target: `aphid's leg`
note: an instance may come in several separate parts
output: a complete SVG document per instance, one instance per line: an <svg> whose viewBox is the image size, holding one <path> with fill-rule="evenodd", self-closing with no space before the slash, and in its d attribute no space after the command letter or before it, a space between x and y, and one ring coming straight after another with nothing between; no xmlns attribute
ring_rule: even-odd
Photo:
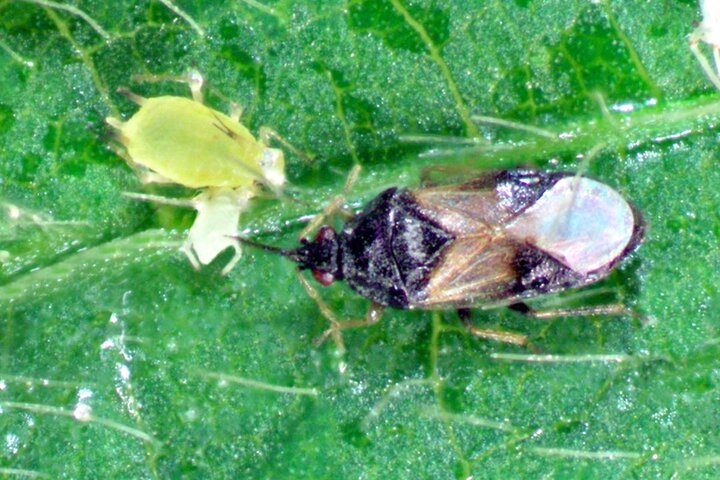
<svg viewBox="0 0 720 480"><path fill-rule="evenodd" d="M128 154L126 150L119 145L110 142L108 145L111 150L118 156L123 159L128 166L141 178L147 171L146 169L136 164ZM119 130L115 130L110 134L114 140L122 144L127 141ZM110 121L110 118L106 119Z"/></svg>
<svg viewBox="0 0 720 480"><path fill-rule="evenodd" d="M716 45L715 44L712 48L714 61L715 63L716 70L720 75L720 47Z"/></svg>
<svg viewBox="0 0 720 480"><path fill-rule="evenodd" d="M185 254L192 266L195 271L199 271L201 268L201 264L199 260L192 247L192 243L188 237L183 244L180 249L181 252Z"/></svg>
<svg viewBox="0 0 720 480"><path fill-rule="evenodd" d="M274 139L294 154L310 164L314 159L314 157L296 148L283 137L275 131L268 127L260 127L259 132L260 141L266 146L270 146L270 141Z"/></svg>
<svg viewBox="0 0 720 480"><path fill-rule="evenodd" d="M720 89L720 79L716 73L711 67L707 58L700 49L700 42L703 38L704 32L700 27L691 34L689 42L689 48L698 61L701 67L708 78L716 88ZM716 57L716 68L717 66L717 56L720 56L717 52L718 47L712 46L714 54Z"/></svg>
<svg viewBox="0 0 720 480"><path fill-rule="evenodd" d="M499 342L522 346L528 346L528 340L525 335L509 332L487 329L481 329L476 327L471 320L471 309L458 309L458 315L466 329L473 335L481 338Z"/></svg>
<svg viewBox="0 0 720 480"><path fill-rule="evenodd" d="M239 122L241 117L244 110L244 107L235 102L230 102L230 105L229 118L234 121Z"/></svg>
<svg viewBox="0 0 720 480"><path fill-rule="evenodd" d="M204 83L204 79L201 73L194 69L192 69L187 72L186 81L191 91L192 96L195 101L199 103L204 103L203 87Z"/></svg>
<svg viewBox="0 0 720 480"><path fill-rule="evenodd" d="M191 91L192 96L194 100L200 103L204 103L203 89L205 82L201 73L195 69L191 69L184 76L162 75L133 75L132 80L136 82L143 82L154 83L168 81L187 84Z"/></svg>
<svg viewBox="0 0 720 480"><path fill-rule="evenodd" d="M316 229L325 222L326 219L340 209L341 205L345 198L345 197L357 180L361 171L361 165L355 165L350 172L340 195L336 196L327 206L322 213L314 217L302 231L300 234L300 238L306 238Z"/></svg>
<svg viewBox="0 0 720 480"><path fill-rule="evenodd" d="M221 275L224 276L228 274L235 266L241 258L242 256L241 244L238 240L234 240L232 245L234 249L234 255L228 263L221 271Z"/></svg>
<svg viewBox="0 0 720 480"><path fill-rule="evenodd" d="M144 194L132 192L122 192L122 195L128 198L136 200L145 201L182 207L195 208L196 204L192 200L180 199L175 199L156 195ZM195 270L199 272L201 265L195 253L192 248L192 243L188 237L179 250L186 256Z"/></svg>
<svg viewBox="0 0 720 480"><path fill-rule="evenodd" d="M150 171L136 163L129 155L125 149L111 142L110 141L109 146L113 151L117 155L123 159L131 169L135 172L142 183L177 183L157 173ZM129 144L128 139L122 132L124 124L121 120L113 117L106 117L106 123L111 126L110 135L114 141L125 146Z"/></svg>
<svg viewBox="0 0 720 480"><path fill-rule="evenodd" d="M125 88L121 87L115 91L120 94L126 97L126 98L140 106L146 103L147 99L141 96L136 94Z"/></svg>
<svg viewBox="0 0 720 480"><path fill-rule="evenodd" d="M138 174L140 182L144 184L174 184L178 182L176 182L160 174L147 170L141 170Z"/></svg>
<svg viewBox="0 0 720 480"><path fill-rule="evenodd" d="M122 131L124 127L125 123L121 120L117 118L109 116L105 118L105 121L112 129L108 131L112 139L122 144L127 144L127 137L123 135ZM124 154L118 154L122 156Z"/></svg>
<svg viewBox="0 0 720 480"><path fill-rule="evenodd" d="M315 301L322 315L331 323L331 327L322 334L315 342L316 345L320 345L330 337L332 337L339 352L343 354L346 350L342 336L341 331L345 329L365 327L378 323L382 315L383 307L373 303L370 306L364 320L339 321L336 316L323 300L315 287L298 271L298 277L301 284L304 288L309 296Z"/></svg>
<svg viewBox="0 0 720 480"><path fill-rule="evenodd" d="M190 199L178 199L160 196L158 195L145 194L132 192L121 192L124 197L136 200L145 201L188 208L195 208L196 205L194 201Z"/></svg>

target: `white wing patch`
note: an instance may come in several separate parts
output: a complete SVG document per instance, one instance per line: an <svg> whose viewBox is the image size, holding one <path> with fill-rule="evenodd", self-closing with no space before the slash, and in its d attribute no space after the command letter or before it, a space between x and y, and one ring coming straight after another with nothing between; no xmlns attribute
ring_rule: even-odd
<svg viewBox="0 0 720 480"><path fill-rule="evenodd" d="M516 239L536 246L576 272L585 275L609 264L621 255L631 240L635 226L634 214L628 203L612 188L594 180L586 178L567 177L560 180L533 205L506 226L505 230L508 235Z"/></svg>

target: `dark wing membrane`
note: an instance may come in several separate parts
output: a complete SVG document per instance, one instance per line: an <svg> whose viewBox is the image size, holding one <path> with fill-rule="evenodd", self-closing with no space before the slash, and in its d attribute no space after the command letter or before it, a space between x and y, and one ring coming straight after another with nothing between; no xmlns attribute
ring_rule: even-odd
<svg viewBox="0 0 720 480"><path fill-rule="evenodd" d="M433 271L426 286L410 303L412 307L426 309L442 309L472 307L490 301L498 301L506 297L516 283L517 274L512 266L516 251L516 245L503 238L496 238L486 235L477 234L458 238L445 253L440 263Z"/></svg>
<svg viewBox="0 0 720 480"><path fill-rule="evenodd" d="M452 187L439 187L414 191L412 195L425 214L449 233L457 235L466 235L487 232L488 229L507 223L515 213L499 204L495 188L487 188L475 189L461 185Z"/></svg>
<svg viewBox="0 0 720 480"><path fill-rule="evenodd" d="M467 234L479 229L496 228L506 224L532 205L550 188L560 179L568 175L567 173L548 173L529 170L500 170L486 173L472 177L463 183L416 190L412 192L415 199L428 215L453 234Z"/></svg>

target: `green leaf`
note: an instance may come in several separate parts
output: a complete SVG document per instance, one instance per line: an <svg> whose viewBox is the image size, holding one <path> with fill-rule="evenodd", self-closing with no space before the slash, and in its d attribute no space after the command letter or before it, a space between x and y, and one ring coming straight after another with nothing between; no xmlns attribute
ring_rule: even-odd
<svg viewBox="0 0 720 480"><path fill-rule="evenodd" d="M417 0L287 1L88 1L5 0L0 9L0 474L57 478L325 478L716 478L720 474L719 345L720 197L716 123L720 118L720 99L688 48L687 37L701 17L694 1L535 0L446 2ZM188 197L195 193L178 188L143 187L125 163L107 148L104 116L133 114L135 107L114 91L122 85L144 96L189 94L184 84L133 82L133 75L180 75L191 67L202 71L212 88L207 102L221 111L229 108L224 96L245 106L244 122L254 131L266 124L318 159L311 163L289 154L288 173L299 201L257 200L242 218L244 231L275 245L295 245L303 217L317 212L339 193L353 162L365 167L348 200L356 208L390 185L417 186L422 167L435 164L488 168L524 164L565 171L584 167L637 204L648 224L647 242L614 275L594 288L565 295L563 306L620 301L652 321L649 325L629 318L561 318L536 322L502 310L476 311L475 324L527 334L537 351L470 338L452 312L388 311L377 326L345 332L346 354L339 358L332 343L312 343L329 326L285 259L249 249L228 277L218 275L231 251L197 273L177 250L194 215L188 210L137 203L121 196L122 191L144 191ZM368 303L341 284L320 291L323 299L342 320L361 317ZM472 120L475 114L542 129L533 133ZM481 140L464 146L458 140L473 136Z"/></svg>

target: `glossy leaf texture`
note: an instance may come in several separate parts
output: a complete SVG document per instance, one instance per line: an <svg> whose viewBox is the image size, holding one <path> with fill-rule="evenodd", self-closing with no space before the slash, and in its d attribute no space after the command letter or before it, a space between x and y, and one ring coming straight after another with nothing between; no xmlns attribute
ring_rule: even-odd
<svg viewBox="0 0 720 480"><path fill-rule="evenodd" d="M0 474L55 478L591 478L716 478L720 472L719 370L720 172L718 161L720 99L688 48L687 37L701 17L697 3L687 0L515 0L511 1L351 0L347 2L303 0L21 1L0 2ZM638 317L528 319L504 310L481 310L472 315L476 325L528 334L533 348L495 344L469 337L453 313L388 312L377 326L345 332L346 353L340 358L331 342L314 345L328 324L301 286L289 261L247 248L238 266L226 277L218 275L231 252L197 273L177 249L194 216L192 210L139 203L121 196L124 190L187 197L196 193L178 187L142 186L127 165L109 149L104 116L130 116L136 107L114 91L121 86L143 95L189 95L183 84L142 82L136 76L181 74L194 67L209 80L208 104L226 112L229 98L245 107L243 120L253 132L268 125L316 159L311 163L288 153L289 194L285 200L258 199L242 218L242 234L280 246L293 246L307 216L319 212L340 190L354 162L364 166L361 178L347 197L354 209L390 185L417 186L424 166L443 165L482 168L516 165L584 171L617 189L643 212L649 227L646 242L618 271L598 286L535 304L543 309L621 302L638 313ZM329 307L342 319L361 318L368 304L341 284L320 290ZM497 119L532 127L529 131L497 125Z"/></svg>

